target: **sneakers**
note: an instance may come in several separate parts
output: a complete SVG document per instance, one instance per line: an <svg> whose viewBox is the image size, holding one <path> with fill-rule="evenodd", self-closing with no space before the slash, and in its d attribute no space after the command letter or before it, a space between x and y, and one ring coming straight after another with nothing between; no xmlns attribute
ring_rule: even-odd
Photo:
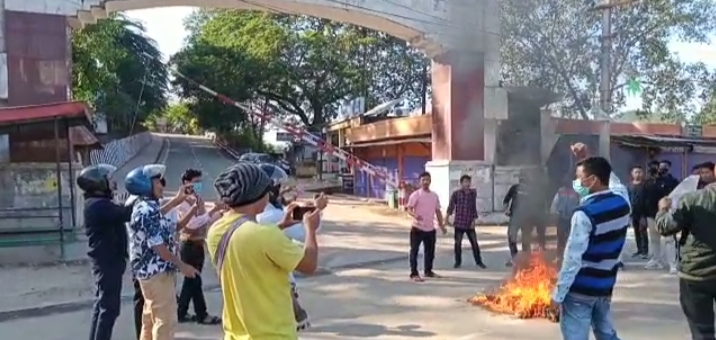
<svg viewBox="0 0 716 340"><path fill-rule="evenodd" d="M506 267L512 267L514 264L512 259L508 259L505 264Z"/></svg>
<svg viewBox="0 0 716 340"><path fill-rule="evenodd" d="M663 269L664 267L664 266L660 261L653 259L652 259L645 265L645 269Z"/></svg>
<svg viewBox="0 0 716 340"><path fill-rule="evenodd" d="M673 274L678 274L678 269L676 265L670 265L669 272L669 274L675 275Z"/></svg>
<svg viewBox="0 0 716 340"><path fill-rule="evenodd" d="M483 262L479 262L475 264L477 265L476 266L482 269L486 269L487 267Z"/></svg>

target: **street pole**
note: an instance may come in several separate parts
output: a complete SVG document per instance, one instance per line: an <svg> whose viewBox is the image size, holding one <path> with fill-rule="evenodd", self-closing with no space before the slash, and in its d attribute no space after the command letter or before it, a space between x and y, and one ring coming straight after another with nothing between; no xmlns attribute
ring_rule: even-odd
<svg viewBox="0 0 716 340"><path fill-rule="evenodd" d="M612 42L613 36L611 19L612 15L612 9L618 7L631 5L639 2L641 0L603 0L594 6L591 10L602 10L602 16L601 48L600 65L600 117L593 118L600 120L599 139L599 145L600 155L610 161L611 111L611 58Z"/></svg>
<svg viewBox="0 0 716 340"><path fill-rule="evenodd" d="M600 112L603 117L599 117L600 122L599 137L599 146L600 154L608 160L610 160L610 144L611 128L610 124L611 98L611 60L612 38L611 19L612 7L607 5L602 12L602 28L601 45L600 72L601 76L600 83Z"/></svg>

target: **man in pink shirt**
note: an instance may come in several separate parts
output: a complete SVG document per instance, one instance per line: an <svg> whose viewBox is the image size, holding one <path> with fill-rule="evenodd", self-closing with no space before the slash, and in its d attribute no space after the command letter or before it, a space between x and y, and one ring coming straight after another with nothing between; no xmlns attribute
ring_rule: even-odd
<svg viewBox="0 0 716 340"><path fill-rule="evenodd" d="M424 255L424 276L431 278L439 277L433 271L433 263L435 255L436 237L435 219L437 218L439 228L444 235L446 230L440 208L440 203L437 194L430 190L431 178L429 172L424 172L419 176L420 188L412 193L409 198L407 206L408 214L413 218L411 226L410 239L410 278L416 282L422 282L423 280L420 276L417 267L417 259L420 246L423 243Z"/></svg>

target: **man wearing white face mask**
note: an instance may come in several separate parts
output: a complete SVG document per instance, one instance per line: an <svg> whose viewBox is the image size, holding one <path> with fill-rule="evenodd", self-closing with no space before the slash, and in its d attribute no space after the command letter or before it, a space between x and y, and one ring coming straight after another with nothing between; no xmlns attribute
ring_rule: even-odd
<svg viewBox="0 0 716 340"><path fill-rule="evenodd" d="M579 143L572 146L572 151L579 160L572 189L581 197L580 205L573 214L571 220L571 231L565 248L564 257L553 296L553 303L560 307L560 327L564 340L588 340L590 328L598 340L619 340L613 324L610 310L612 293L621 264L620 255L626 240L627 230L630 224L631 207L627 189L613 173L610 163L602 157L589 157L586 145Z"/></svg>
<svg viewBox="0 0 716 340"><path fill-rule="evenodd" d="M207 227L220 216L221 205L215 205L211 211L207 211L205 202L201 196L202 186L202 172L194 169L187 169L182 176L182 183L187 191L187 199L176 207L175 211L180 219L189 218L188 222L180 228L180 252L181 260L195 268L201 274L205 259L205 239ZM208 314L206 303L203 292L203 285L201 275L197 275L192 278L185 278L182 285L178 301L178 322L189 322L194 321L200 324L217 325L221 323L221 318ZM189 303L193 303L195 315L188 314ZM197 208L192 210L193 206Z"/></svg>

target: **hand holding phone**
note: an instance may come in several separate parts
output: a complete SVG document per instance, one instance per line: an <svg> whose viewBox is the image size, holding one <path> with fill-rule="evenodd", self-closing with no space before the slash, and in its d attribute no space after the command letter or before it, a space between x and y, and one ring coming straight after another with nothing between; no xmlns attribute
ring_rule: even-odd
<svg viewBox="0 0 716 340"><path fill-rule="evenodd" d="M318 208L314 206L298 206L293 209L292 214L292 219L295 220L299 221L303 219L304 215L314 211Z"/></svg>

